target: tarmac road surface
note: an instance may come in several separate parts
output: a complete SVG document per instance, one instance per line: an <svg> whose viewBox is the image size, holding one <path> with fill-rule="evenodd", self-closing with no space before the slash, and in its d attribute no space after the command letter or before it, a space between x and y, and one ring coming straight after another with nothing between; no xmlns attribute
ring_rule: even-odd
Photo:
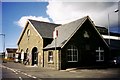
<svg viewBox="0 0 120 80"><path fill-rule="evenodd" d="M49 68L37 67L31 66L20 64L22 63L6 62L8 63L3 63L2 71L3 77L4 78L10 78L12 80L16 79L21 80L28 80L26 79L31 80L120 80L120 68L116 68L100 69L73 69L61 70L47 69Z"/></svg>

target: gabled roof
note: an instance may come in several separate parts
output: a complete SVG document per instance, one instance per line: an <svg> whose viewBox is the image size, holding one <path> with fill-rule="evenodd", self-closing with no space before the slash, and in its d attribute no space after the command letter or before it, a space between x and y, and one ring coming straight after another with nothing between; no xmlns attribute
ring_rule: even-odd
<svg viewBox="0 0 120 80"><path fill-rule="evenodd" d="M56 27L55 29L58 30L58 34L56 46L57 47L63 48L64 46L71 38L77 31L87 19L91 22L96 31L97 31L98 35L100 35L100 36L107 46L108 46L104 39L103 38L100 34L95 26L89 17L90 16L85 16L87 17L84 17L75 21L71 22L67 24ZM55 39L54 39L51 44L50 44L43 49L46 49L55 48Z"/></svg>
<svg viewBox="0 0 120 80"><path fill-rule="evenodd" d="M20 42L26 29L27 29L28 24L30 24L33 28L34 30L35 28L35 32L36 30L39 36L40 34L40 37L45 38L54 38L52 37L53 33L53 32L56 26L59 26L61 24L57 24L45 22L39 21L28 19L28 20L25 27L24 28L17 43L19 45Z"/></svg>
<svg viewBox="0 0 120 80"><path fill-rule="evenodd" d="M56 26L59 26L59 24L56 24L44 22L32 20L29 19L30 22L41 36L44 38L53 38L52 34L53 36L53 32Z"/></svg>

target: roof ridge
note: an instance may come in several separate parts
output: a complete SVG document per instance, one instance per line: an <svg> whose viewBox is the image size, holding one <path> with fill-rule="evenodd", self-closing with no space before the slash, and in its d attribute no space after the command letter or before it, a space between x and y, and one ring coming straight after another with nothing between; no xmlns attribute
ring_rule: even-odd
<svg viewBox="0 0 120 80"><path fill-rule="evenodd" d="M43 23L41 22L51 24L61 25L62 24L58 24L50 22L37 20L32 19L28 19L28 21L32 21L30 20L39 22Z"/></svg>
<svg viewBox="0 0 120 80"><path fill-rule="evenodd" d="M85 16L83 17L70 22L63 24L64 25L71 23L73 23L79 20L81 20L85 18L88 18L90 16Z"/></svg>
<svg viewBox="0 0 120 80"><path fill-rule="evenodd" d="M66 25L76 22L79 20L81 20L89 17L90 16L87 16L80 18L70 22L57 26L55 29L60 27Z"/></svg>

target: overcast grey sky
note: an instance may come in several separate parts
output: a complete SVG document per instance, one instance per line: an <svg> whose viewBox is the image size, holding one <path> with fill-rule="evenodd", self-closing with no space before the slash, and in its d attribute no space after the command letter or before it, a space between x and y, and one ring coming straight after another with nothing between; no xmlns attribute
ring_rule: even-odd
<svg viewBox="0 0 120 80"><path fill-rule="evenodd" d="M47 7L48 11L47 9L47 13L50 17L55 23L66 23L80 18L88 15L93 20L96 25L104 26L108 26L108 13L110 16L110 24L113 25L117 25L118 21L118 13L115 13L114 10L117 9L118 9L118 2L49 2L49 5Z"/></svg>
<svg viewBox="0 0 120 80"><path fill-rule="evenodd" d="M53 0L56 1L61 1L64 2L62 1L67 2L116 2L120 1L120 0ZM47 1L53 1L51 0L0 0L0 1L5 2L33 2L38 1L36 2Z"/></svg>
<svg viewBox="0 0 120 80"><path fill-rule="evenodd" d="M35 16L30 16L30 18L34 18L36 19L42 17L42 20L49 21L53 20L52 21L55 23L64 24L75 20L81 18L85 16L90 16L90 17L94 22L95 24L99 26L103 26L108 27L108 13L110 17L109 22L110 20L110 25L111 27L119 25L118 24L118 13L115 13L114 10L117 9L118 9L118 4L119 0L2 0L2 2L39 2L43 1L48 2L48 4L46 12L49 17L49 18L47 17L44 19L42 16L37 16L37 18ZM26 16L25 17L23 16L19 22L20 23L24 26L25 22ZM27 18L29 17L28 15ZM48 19L52 19L50 20Z"/></svg>

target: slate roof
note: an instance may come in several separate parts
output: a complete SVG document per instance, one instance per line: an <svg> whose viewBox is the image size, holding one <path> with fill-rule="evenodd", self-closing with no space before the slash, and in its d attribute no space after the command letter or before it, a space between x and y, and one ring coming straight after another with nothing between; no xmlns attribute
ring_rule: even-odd
<svg viewBox="0 0 120 80"><path fill-rule="evenodd" d="M53 38L53 32L56 26L59 26L61 24L56 24L45 22L40 21L32 20L29 19L30 22L41 36L44 38Z"/></svg>
<svg viewBox="0 0 120 80"><path fill-rule="evenodd" d="M87 18L88 20L88 16L87 16L85 17L84 17L75 21L71 22L67 24L62 25L55 28L57 31L58 29L58 34L56 47L60 47L64 46L65 43L70 39L73 34L74 36L74 34L81 26L86 20ZM45 47L44 49L54 48L55 46L55 40L53 40L52 43Z"/></svg>

